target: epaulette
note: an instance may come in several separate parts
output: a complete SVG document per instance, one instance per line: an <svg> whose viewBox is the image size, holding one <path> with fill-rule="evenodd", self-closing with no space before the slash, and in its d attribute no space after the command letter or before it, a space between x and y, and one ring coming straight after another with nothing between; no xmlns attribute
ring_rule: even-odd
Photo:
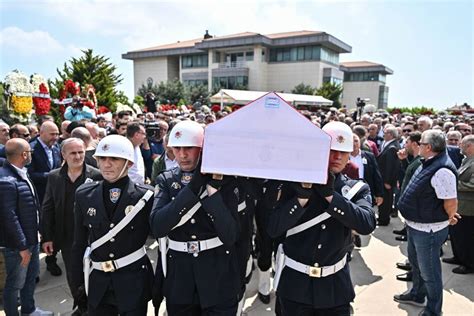
<svg viewBox="0 0 474 316"><path fill-rule="evenodd" d="M151 185L138 183L135 183L135 187L145 190L154 190L154 189Z"/></svg>
<svg viewBox="0 0 474 316"><path fill-rule="evenodd" d="M87 182L82 184L77 188L76 193L80 191L85 191L94 189L99 185L101 181L94 181L90 182Z"/></svg>

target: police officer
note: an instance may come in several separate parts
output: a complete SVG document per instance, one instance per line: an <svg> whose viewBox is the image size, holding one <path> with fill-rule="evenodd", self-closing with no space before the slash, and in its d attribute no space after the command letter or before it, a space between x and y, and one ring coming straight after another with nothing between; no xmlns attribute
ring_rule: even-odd
<svg viewBox="0 0 474 316"><path fill-rule="evenodd" d="M171 147L178 163L179 167L161 173L156 180L155 199L150 219L153 234L160 240L160 261L162 269L156 270L164 276L162 289L166 302L168 315L235 315L237 311L238 295L241 289L237 253L234 245L239 238L239 225L238 212L239 192L235 178L225 177L221 180L215 180L209 175L203 175L200 171L200 156L203 140L203 127L194 121L182 121L175 125L170 133L168 146Z"/></svg>
<svg viewBox="0 0 474 316"><path fill-rule="evenodd" d="M153 271L144 246L149 233L149 216L152 204L153 189L149 186L133 183L128 176L128 170L133 163L134 153L133 145L125 137L118 135L111 135L102 139L99 143L94 156L98 162L98 166L104 180L84 184L76 190L75 211L75 228L72 252L72 283L76 289L75 302L78 303L85 300L85 292L88 292L88 315L147 315L147 303L150 299L153 279Z"/></svg>
<svg viewBox="0 0 474 316"><path fill-rule="evenodd" d="M352 246L351 233L352 228L362 234L370 234L375 228L375 215L372 209L369 187L362 182L347 179L340 174L349 159L349 154L353 149L352 131L347 125L340 122L330 122L322 129L332 137L329 164L328 180L326 184L314 184L310 187L300 183L284 183L280 185L280 199L270 215L268 229L270 236L276 237L286 233L286 237L277 252L277 268L275 280L282 315L350 315L350 303L355 296L350 276L347 255Z"/></svg>

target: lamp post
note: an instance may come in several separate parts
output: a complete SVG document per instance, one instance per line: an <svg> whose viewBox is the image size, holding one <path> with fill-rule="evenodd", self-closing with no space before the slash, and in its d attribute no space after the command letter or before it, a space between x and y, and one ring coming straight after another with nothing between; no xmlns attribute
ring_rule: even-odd
<svg viewBox="0 0 474 316"><path fill-rule="evenodd" d="M220 109L222 112L224 107L223 104L223 99L224 93L222 89L220 91Z"/></svg>

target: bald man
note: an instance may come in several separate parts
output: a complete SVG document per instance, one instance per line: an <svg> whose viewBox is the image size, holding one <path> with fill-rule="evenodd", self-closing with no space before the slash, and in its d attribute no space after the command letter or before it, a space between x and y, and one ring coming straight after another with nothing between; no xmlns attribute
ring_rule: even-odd
<svg viewBox="0 0 474 316"><path fill-rule="evenodd" d="M33 148L32 160L28 167L28 172L38 193L38 198L41 206L44 198L48 175L52 170L61 167L61 157L59 148L57 144L59 136L59 130L55 123L51 121L45 121L40 128L39 137L30 143L32 150ZM62 274L60 267L56 264L56 256L54 255L46 257L47 270L54 276L58 276Z"/></svg>
<svg viewBox="0 0 474 316"><path fill-rule="evenodd" d="M35 280L39 273L39 243L38 239L39 217L39 202L33 186L28 176L25 166L31 162L31 147L25 139L15 138L8 141L5 146L7 159L0 171L0 229L2 236L0 243L5 259L5 265L7 274L3 296L3 304L6 315L18 315L18 297L20 297L22 315L52 315L52 313L39 310L35 307L34 294L36 284Z"/></svg>
<svg viewBox="0 0 474 316"><path fill-rule="evenodd" d="M58 145L62 145L60 144L66 139L70 137L70 134L67 129L68 127L71 123L72 122L68 120L64 120L61 124L60 131L61 131L61 135L59 137L58 141Z"/></svg>
<svg viewBox="0 0 474 316"><path fill-rule="evenodd" d="M30 134L28 129L25 125L19 124L15 124L10 128L9 133L10 140L11 139L16 138L22 138L26 140L26 141L30 141ZM6 157L5 152L5 147L1 148L0 149L0 157L4 158Z"/></svg>

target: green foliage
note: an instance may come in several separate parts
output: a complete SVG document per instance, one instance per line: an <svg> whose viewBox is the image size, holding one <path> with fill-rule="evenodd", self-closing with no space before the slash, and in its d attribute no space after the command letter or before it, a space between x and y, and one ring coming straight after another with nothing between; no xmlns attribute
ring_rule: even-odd
<svg viewBox="0 0 474 316"><path fill-rule="evenodd" d="M419 107L399 107L387 108L387 110L390 114L394 113L409 113L412 115L429 115L434 114L437 112L432 108L430 108L423 106Z"/></svg>
<svg viewBox="0 0 474 316"><path fill-rule="evenodd" d="M296 94L310 95L314 95L315 91L315 88L314 88L309 85L305 85L304 83L301 83L297 85L291 90L291 93Z"/></svg>
<svg viewBox="0 0 474 316"><path fill-rule="evenodd" d="M161 82L157 85L144 84L138 89L137 94L144 98L148 92L152 92L160 103L161 104L173 104L177 105L181 99L185 99L185 88L183 84L177 79Z"/></svg>
<svg viewBox="0 0 474 316"><path fill-rule="evenodd" d="M196 86L188 86L185 88L185 92L186 98L189 103L190 104L194 104L195 102L199 102L203 105L205 104L209 104L209 98L210 96L206 86L202 85L198 85Z"/></svg>
<svg viewBox="0 0 474 316"><path fill-rule="evenodd" d="M95 88L98 105L103 105L111 108L119 101L120 95L116 88L123 80L120 74L118 75L115 74L117 67L108 61L110 59L103 56L94 55L92 48L81 51L85 54L79 58L72 58L69 62L69 64L65 62L62 70L57 69L57 72L60 78L55 80L55 82L50 87L58 91L67 79L69 79L80 84L81 88L86 84L92 84Z"/></svg>
<svg viewBox="0 0 474 316"><path fill-rule="evenodd" d="M333 106L340 109L341 105L340 98L343 91L343 88L341 84L337 84L329 82L325 82L320 88L316 89L316 90L314 94L320 96L321 96L332 101L333 101Z"/></svg>
<svg viewBox="0 0 474 316"><path fill-rule="evenodd" d="M140 105L141 107L144 106L145 102L145 100L141 95L137 95L133 100L133 103Z"/></svg>

